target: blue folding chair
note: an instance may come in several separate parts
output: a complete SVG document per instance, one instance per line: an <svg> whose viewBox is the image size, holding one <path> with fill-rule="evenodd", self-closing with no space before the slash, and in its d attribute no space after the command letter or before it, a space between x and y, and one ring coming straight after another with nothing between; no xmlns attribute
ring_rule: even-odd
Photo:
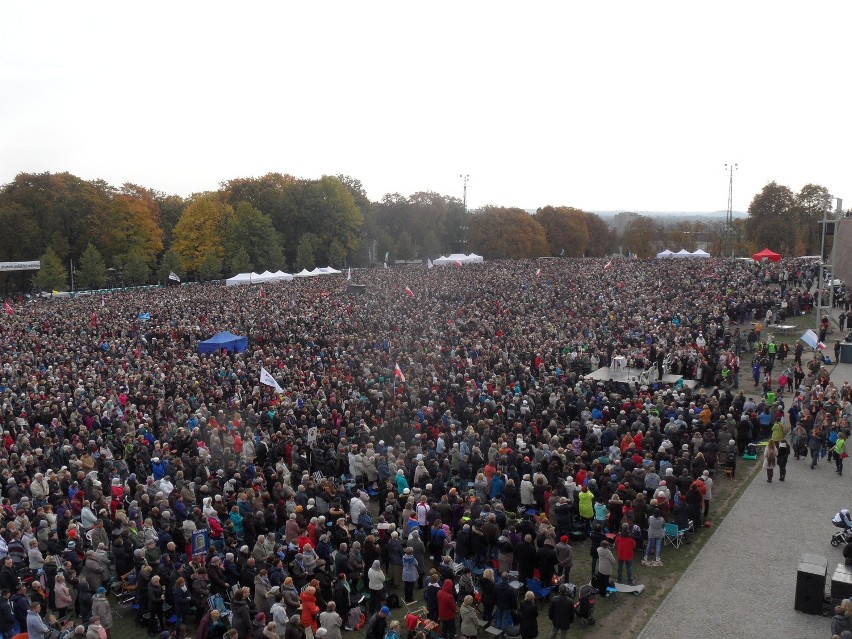
<svg viewBox="0 0 852 639"><path fill-rule="evenodd" d="M527 578L526 583L527 590L533 592L533 593L537 600L541 601L548 597L552 590L552 587L544 587L538 579L531 578Z"/></svg>

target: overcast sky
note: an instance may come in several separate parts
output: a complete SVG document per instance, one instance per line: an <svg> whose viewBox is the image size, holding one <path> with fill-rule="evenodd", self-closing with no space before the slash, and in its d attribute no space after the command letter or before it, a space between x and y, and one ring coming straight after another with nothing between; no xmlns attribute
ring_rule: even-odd
<svg viewBox="0 0 852 639"><path fill-rule="evenodd" d="M592 210L710 211L726 209L728 184L724 163L740 163L734 178L734 209L745 210L753 196L771 179L797 190L810 181L824 185L852 206L850 50L852 3L787 1L685 2L380 2L369 0L338 2L32 2L20 0L0 3L0 185L22 172L65 171L118 184L128 181L180 195L217 188L221 180L276 171L306 178L343 173L360 179L373 200L391 192L430 190L462 197L462 173L469 174L468 205L520 206L569 205Z"/></svg>

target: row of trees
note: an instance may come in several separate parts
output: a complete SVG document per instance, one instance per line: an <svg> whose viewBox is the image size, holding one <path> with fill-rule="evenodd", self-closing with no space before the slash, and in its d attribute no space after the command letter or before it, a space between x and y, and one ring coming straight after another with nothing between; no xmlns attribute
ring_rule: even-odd
<svg viewBox="0 0 852 639"><path fill-rule="evenodd" d="M370 202L360 181L346 176L326 176L312 181L278 173L223 182L218 190L183 198L128 183L116 188L101 180L87 181L68 173L21 174L0 189L0 261L32 259L42 255L43 267L33 282L40 289L65 287L73 263L75 284L85 288L166 280L170 272L199 279L211 279L252 270L299 270L319 265L362 266L385 259L422 259L452 252L477 252L488 258L520 258L544 256L601 256L620 250L649 258L664 245L692 250L700 243L712 253L721 254L724 246L724 225L683 222L668 226L645 216L634 216L619 235L600 216L571 207L546 206L531 214L523 209L488 206L467 215L460 199L426 191L407 196L389 193L379 202ZM737 223L734 233L738 255L766 245L788 254L813 254L819 250L818 220L828 193L824 187L809 184L796 194L772 181L752 200L748 219ZM11 273L0 276L0 285L7 289L27 289L31 274Z"/></svg>

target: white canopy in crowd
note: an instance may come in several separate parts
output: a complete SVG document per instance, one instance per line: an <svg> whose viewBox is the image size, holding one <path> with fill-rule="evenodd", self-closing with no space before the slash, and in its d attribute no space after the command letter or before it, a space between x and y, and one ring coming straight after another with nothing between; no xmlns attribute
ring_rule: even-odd
<svg viewBox="0 0 852 639"><path fill-rule="evenodd" d="M706 258L711 257L710 254L698 248L695 252L690 252L685 249L682 249L676 253L666 249L657 254L657 259L665 259L672 258L676 259L693 258Z"/></svg>
<svg viewBox="0 0 852 639"><path fill-rule="evenodd" d="M250 273L240 273L226 280L226 286L233 286L259 284L280 281L287 281L292 280L294 276L280 270L274 273L267 270L260 274L252 272Z"/></svg>
<svg viewBox="0 0 852 639"><path fill-rule="evenodd" d="M457 263L464 264L483 262L483 256L472 253L470 254L451 254L447 256L443 256L433 260L433 264L437 266L450 265Z"/></svg>

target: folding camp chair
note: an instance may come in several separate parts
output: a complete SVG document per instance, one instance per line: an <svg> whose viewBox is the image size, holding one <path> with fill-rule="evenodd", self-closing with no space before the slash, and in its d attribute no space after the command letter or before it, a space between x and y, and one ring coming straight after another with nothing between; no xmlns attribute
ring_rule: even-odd
<svg viewBox="0 0 852 639"><path fill-rule="evenodd" d="M526 583L527 590L533 592L537 600L540 602L549 596L552 589L551 587L544 587L538 579L531 578L527 578Z"/></svg>
<svg viewBox="0 0 852 639"><path fill-rule="evenodd" d="M678 528L677 524L670 522L664 524L664 529L665 541L678 549L682 543L686 531Z"/></svg>

